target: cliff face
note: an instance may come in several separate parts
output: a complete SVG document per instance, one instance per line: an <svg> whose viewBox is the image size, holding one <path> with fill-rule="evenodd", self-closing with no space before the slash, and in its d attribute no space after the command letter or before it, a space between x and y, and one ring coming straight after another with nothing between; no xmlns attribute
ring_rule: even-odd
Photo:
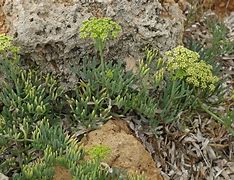
<svg viewBox="0 0 234 180"><path fill-rule="evenodd" d="M1 8L4 12L4 19L9 28L9 34L14 36L15 42L21 46L22 52L28 60L35 62L42 67L46 67L46 70L62 72L66 74L69 73L68 64L73 64L81 59L88 53L92 54L93 50L90 41L84 41L79 38L79 31L82 21L94 16L99 17L110 17L122 26L123 31L120 37L115 41L108 44L108 48L106 56L112 58L118 57L123 59L130 55L136 59L140 59L142 50L147 44L158 48L163 51L170 49L180 43L183 31L183 27L184 17L178 4L174 3L170 3L162 5L159 0L69 0L55 0L51 1L45 0L5 0L2 4Z"/></svg>

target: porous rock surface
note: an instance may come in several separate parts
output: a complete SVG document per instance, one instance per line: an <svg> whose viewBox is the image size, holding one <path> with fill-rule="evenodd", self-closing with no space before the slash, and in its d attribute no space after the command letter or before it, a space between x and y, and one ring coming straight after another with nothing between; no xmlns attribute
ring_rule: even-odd
<svg viewBox="0 0 234 180"><path fill-rule="evenodd" d="M156 168L155 163L149 153L145 149L143 145L133 136L130 130L127 125L125 121L118 119L110 120L99 129L95 130L91 132L82 140L85 148L89 149L98 145L108 146L111 150L110 154L104 161L111 167L115 167L119 168L124 169L131 173L136 172L140 174L143 173L148 180L162 180L160 173L160 171Z"/></svg>
<svg viewBox="0 0 234 180"><path fill-rule="evenodd" d="M3 174L1 172L0 174L0 180L9 180L9 178Z"/></svg>
<svg viewBox="0 0 234 180"><path fill-rule="evenodd" d="M158 0L67 0L1 0L0 13L4 11L4 28L6 25L9 29L9 34L15 36L15 42L21 46L22 52L25 58L29 61L35 62L43 68L47 70L61 72L65 74L69 74L69 64L74 64L84 57L88 53L92 54L93 50L91 45L91 41L83 40L79 39L79 28L81 27L82 21L94 16L97 17L110 17L115 21L120 24L123 30L119 38L109 44L106 56L113 58L117 57L123 59L128 56L131 56L138 60L142 54L142 50L147 44L164 51L176 46L182 39L184 17L178 3L162 3Z"/></svg>

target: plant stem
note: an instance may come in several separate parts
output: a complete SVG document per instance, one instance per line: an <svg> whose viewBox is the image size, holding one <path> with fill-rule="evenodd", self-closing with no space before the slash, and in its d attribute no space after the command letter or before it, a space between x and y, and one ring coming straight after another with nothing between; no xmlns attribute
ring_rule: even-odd
<svg viewBox="0 0 234 180"><path fill-rule="evenodd" d="M104 63L103 52L101 48L100 48L99 52L101 60L102 72L104 72L105 67Z"/></svg>
<svg viewBox="0 0 234 180"><path fill-rule="evenodd" d="M97 49L98 50L101 62L102 72L104 73L105 66L104 61L103 53L104 49L104 42L99 38L98 37L95 41Z"/></svg>
<svg viewBox="0 0 234 180"><path fill-rule="evenodd" d="M26 138L22 139L17 139L9 137L6 137L8 140L18 142L35 142L33 141L35 140Z"/></svg>
<svg viewBox="0 0 234 180"><path fill-rule="evenodd" d="M200 104L202 109L210 115L215 119L223 124L224 124L224 121L218 116L214 113L212 112L198 100Z"/></svg>
<svg viewBox="0 0 234 180"><path fill-rule="evenodd" d="M176 83L175 85L176 81L174 79L172 82L172 88L170 96L168 101L165 107L164 106L166 112L169 108L170 108L172 104L172 100L174 99L175 91L175 87Z"/></svg>

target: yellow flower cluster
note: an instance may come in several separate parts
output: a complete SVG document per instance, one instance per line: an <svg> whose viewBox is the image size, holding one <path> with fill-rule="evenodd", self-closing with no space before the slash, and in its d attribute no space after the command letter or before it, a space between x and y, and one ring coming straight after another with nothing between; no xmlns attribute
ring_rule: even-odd
<svg viewBox="0 0 234 180"><path fill-rule="evenodd" d="M215 84L219 79L218 77L213 75L212 72L212 66L208 64L204 63L206 62L202 60L200 60L200 57L198 53L190 50L182 46L178 46L172 50L165 53L167 60L167 69L172 76L173 79L183 79L187 81L190 84L194 85L195 87L199 87L203 89L209 88L212 92L215 88Z"/></svg>
<svg viewBox="0 0 234 180"><path fill-rule="evenodd" d="M121 31L121 27L115 22L110 18L89 18L91 19L82 22L82 26L80 29L80 37L82 38L86 38L99 39L103 42L110 38L116 38Z"/></svg>

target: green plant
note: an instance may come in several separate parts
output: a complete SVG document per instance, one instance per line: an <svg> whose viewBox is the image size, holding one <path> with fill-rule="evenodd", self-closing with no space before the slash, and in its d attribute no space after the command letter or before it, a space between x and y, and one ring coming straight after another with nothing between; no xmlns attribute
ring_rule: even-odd
<svg viewBox="0 0 234 180"><path fill-rule="evenodd" d="M40 157L29 163L23 165L20 173L13 176L13 180L23 180L42 179L46 179L50 180L54 177L56 166L60 166L66 168L69 172L73 179L109 179L113 177L113 179L120 179L125 176L125 179L129 179L127 172L126 174L120 171L115 170L112 172L109 171L107 167L101 165L100 159L110 153L109 147L99 146L92 148L89 152L93 155L93 159L88 161L84 161L84 157L86 153L78 142L75 137L65 134L64 130L59 126L51 126L48 120L44 119L42 121L38 122L36 128L33 132L32 138L32 142L31 146L36 150L40 152ZM129 177L140 178L140 176L129 176Z"/></svg>
<svg viewBox="0 0 234 180"><path fill-rule="evenodd" d="M232 41L228 38L228 34L229 30L228 29L223 22L220 21L216 18L206 19L206 25L208 28L208 29L212 36L211 43L210 41L211 46L209 47L205 47L204 52L204 58L208 59L206 60L209 61L213 61L218 58L225 55L226 54L232 54L234 51L234 41Z"/></svg>
<svg viewBox="0 0 234 180"><path fill-rule="evenodd" d="M0 93L0 100L3 104L3 109L0 116L2 119L6 119L10 124L14 123L19 119L28 118L35 122L43 118L43 117L47 117L51 119L55 118L55 113L56 111L54 106L59 103L59 99L64 90L59 86L57 81L50 75L45 76L42 74L38 74L38 72L31 70L21 70L18 77L15 80L13 84L5 82L4 83L2 91Z"/></svg>
<svg viewBox="0 0 234 180"><path fill-rule="evenodd" d="M109 103L109 98L105 89L104 88L97 92L93 91L93 89L91 89L91 87L90 83L86 83L82 81L81 81L79 86L76 88L75 93L75 97L70 99L67 95L68 102L70 106L73 117L72 116L73 121L77 122L83 125L87 128L91 128L96 125L96 123L100 122L105 121L111 118L110 112L112 107L111 103Z"/></svg>
<svg viewBox="0 0 234 180"><path fill-rule="evenodd" d="M5 79L9 81L12 80L14 81L16 78L17 74L19 70L18 65L19 61L19 57L18 52L19 52L19 48L13 45L12 41L13 41L12 37L4 35L5 34L0 34L0 72L4 78ZM1 86L0 88L1 90Z"/></svg>
<svg viewBox="0 0 234 180"><path fill-rule="evenodd" d="M157 50L146 49L145 59L141 60L139 64L139 73L137 74L138 80L138 86L140 90L135 94L130 94L131 98L127 98L130 102L128 107L135 109L137 113L141 112L140 114L149 119L150 125L153 127L157 126L160 121L160 119L167 123L171 122L176 119L176 117L184 111L188 109L193 105L192 101L194 100L193 95L193 89L183 81L179 79L171 78L172 77L168 70L168 64L169 62L162 58L159 58Z"/></svg>
<svg viewBox="0 0 234 180"><path fill-rule="evenodd" d="M107 147L109 146L99 145L95 145L97 146L94 146L88 149L87 150L88 155L90 155L92 159L100 159L100 160L108 158L108 157L111 152L111 148Z"/></svg>
<svg viewBox="0 0 234 180"><path fill-rule="evenodd" d="M35 179L49 179L47 180L53 179L54 174L55 166L59 165L64 167L68 169L73 177L76 179L84 179L95 178L95 177L99 178L103 178L107 176L108 172L103 169L98 161L82 162L84 155L83 151L75 138L65 135L61 127L55 126L50 126L48 120L44 120L39 123L36 129L33 133L33 141L32 146L41 151L42 157L36 160L32 163L27 164L22 167L22 172L19 174L13 177L13 179L30 179L28 180Z"/></svg>
<svg viewBox="0 0 234 180"><path fill-rule="evenodd" d="M145 112L143 115L152 121L158 122L157 118L162 120L167 123L172 122L184 112L198 107L197 99L201 98L204 93L211 93L216 90L216 84L219 78L213 74L211 66L200 59L198 53L192 51L181 46L179 46L169 51L161 58L157 58L157 51L153 50L147 50L145 60L141 60L139 64L139 74L137 75L139 80L138 87L140 88L139 95L141 96L131 94L132 98L128 98L132 102L131 105L136 104L135 106L128 106L133 109L137 109L137 112ZM148 99L146 102L144 107L144 99ZM137 104L137 100L141 100ZM145 108L145 111L141 110ZM143 108L138 108L142 106Z"/></svg>
<svg viewBox="0 0 234 180"><path fill-rule="evenodd" d="M221 68L222 62L220 59L221 57L228 54L232 54L234 51L234 41L230 40L230 38L228 38L228 34L229 30L228 29L223 22L220 21L216 18L208 18L205 22L205 24L209 31L212 37L211 39L208 39L202 44L199 42L190 38L185 38L186 47L192 50L193 51L198 52L201 58L202 59L207 63L213 66L213 73L216 75L220 76L222 72L222 66ZM208 45L203 45L206 44Z"/></svg>
<svg viewBox="0 0 234 180"><path fill-rule="evenodd" d="M32 133L36 127L37 122L38 122L45 118L49 118L51 122L57 123L56 121L59 115L56 115L59 109L60 98L63 91L56 80L51 77L50 75L44 76L32 70L25 70L21 69L16 78L13 82L3 82L3 86L0 92L0 100L3 105L3 107L0 113L0 146L4 147L2 153L6 155L1 160L0 158L0 169L5 169L5 168L1 168L2 166L6 166L7 163L12 162L12 167L18 168L19 167L33 159L33 151L29 152L30 146L28 146L32 141ZM7 158L7 152L12 154L12 158ZM6 168L6 174L10 171L13 169ZM17 157L16 159L13 157Z"/></svg>
<svg viewBox="0 0 234 180"><path fill-rule="evenodd" d="M195 52L181 46L178 46L172 50L165 53L167 60L168 58L167 65L167 69L174 80L175 79L184 80L188 83L192 85L197 88L203 89L204 90L208 88L212 92L215 88L215 83L219 82L218 81L218 77L213 75L212 70L212 66L207 64L202 60L200 60L200 58L199 54Z"/></svg>
<svg viewBox="0 0 234 180"><path fill-rule="evenodd" d="M73 120L80 122L86 127L91 126L95 126L95 124L101 121L105 121L111 118L111 115L113 106L116 106L121 109L124 105L123 99L130 90L131 92L131 86L134 80L134 76L131 72L126 73L121 63L116 64L106 63L105 71L103 74L101 65L97 65L95 61L88 61L78 68L72 70L77 76L80 80L79 84L76 88L73 96L67 98L71 108L73 116Z"/></svg>
<svg viewBox="0 0 234 180"><path fill-rule="evenodd" d="M170 122L178 115L182 112L191 109L195 109L199 107L198 100L206 102L203 98L205 93L207 96L213 94L217 90L219 78L213 74L213 70L212 66L208 64L201 60L199 54L195 52L181 46L178 46L170 51L166 52L163 58L166 59L164 64L165 72L164 70L165 78L164 76L165 83L160 100L161 110L160 116L168 122Z"/></svg>
<svg viewBox="0 0 234 180"><path fill-rule="evenodd" d="M72 111L74 120L81 122L87 127L87 125L94 125L98 122L108 120L112 114L116 115L120 112L122 116L131 111L137 114L145 116L148 118L155 118L155 113L157 109L157 100L150 95L150 91L144 83L151 80L150 78L142 80L144 81L138 80L138 77L145 78L145 75L135 75L131 72L125 72L123 64L119 63L115 64L110 63L106 63L105 73L102 73L102 69L101 66L97 66L95 61L90 62L88 61L79 68L73 69L73 71L81 80L75 91L75 96L71 97L68 97L68 101L71 106ZM101 116L102 114L106 114L106 116ZM83 119L80 115L84 115Z"/></svg>
<svg viewBox="0 0 234 180"><path fill-rule="evenodd" d="M59 149L63 149L64 151L67 147L69 145L73 142L76 142L75 138L66 134L65 133L63 129L60 125L54 125L52 126L49 120L45 118L40 121L39 121L35 124L35 128L31 135L31 144L34 149L39 150L43 150L47 148L48 147L50 147L52 151L56 151Z"/></svg>
<svg viewBox="0 0 234 180"><path fill-rule="evenodd" d="M82 26L80 29L80 37L83 38L91 38L94 42L95 47L98 52L101 59L101 63L103 72L104 72L104 68L105 64L104 63L104 59L103 55L106 44L106 43L109 39L116 38L120 32L121 31L121 27L115 22L110 19L111 18L90 18L89 20L83 21Z"/></svg>
<svg viewBox="0 0 234 180"><path fill-rule="evenodd" d="M72 110L74 120L79 122L83 119L82 125L86 122L85 126L99 122L107 120L109 118L101 118L100 113L102 112L110 117L109 114L115 114L119 112L123 112L120 114L125 114L131 111L149 118L155 119L155 114L157 110L157 103L156 98L152 98L150 91L152 85L159 82L160 77L162 80L163 73L161 70L152 81L151 77L153 70L150 66L157 53L157 50L148 50L146 53L146 63L142 60L140 64L140 72L135 76L132 72L126 72L122 63L105 63L105 70L103 59L100 66L94 61L85 61L83 66L77 69L73 68L73 70L79 79L81 79L76 91L75 96L71 97L68 97L68 101ZM111 38L115 38L121 30L120 27L109 19L97 19L95 18L84 22L80 30L80 35L83 39L88 37L94 39L95 47L103 58L103 54L102 52L105 46L106 41ZM86 90L80 90L81 84L85 85ZM85 94L87 102L82 98ZM83 115L87 118L81 118L81 115ZM89 91L89 96L85 93ZM107 107L109 111L105 111ZM103 101L100 101L101 97ZM151 69L150 74L149 69Z"/></svg>
<svg viewBox="0 0 234 180"><path fill-rule="evenodd" d="M198 52L200 56L204 61L212 66L212 73L216 76L220 77L218 82L216 83L215 88L212 92L208 91L203 91L200 95L200 101L199 103L201 108L212 117L220 123L224 125L229 131L233 133L233 124L232 120L234 115L232 110L227 109L225 113L222 113L212 110L214 106L215 107L220 106L225 100L229 91L230 87L224 85L227 80L224 75L226 71L223 71L223 65L221 59L225 55L234 53L234 41L231 41L228 37L228 28L221 22L216 18L208 18L205 23L209 31L212 36L211 40L204 42L210 46L205 46L198 42L191 39L187 39L187 46L192 50Z"/></svg>
<svg viewBox="0 0 234 180"><path fill-rule="evenodd" d="M89 62L88 60L84 65L77 69L73 69L78 78L81 79L76 91L75 96L68 98L69 103L71 107L74 119L79 122L86 123L85 126L97 123L97 122L104 121L111 117L110 115L120 112L124 115L129 112L133 112L148 119L150 124L158 124L160 119L168 123L174 120L180 114L184 111L197 107L196 99L200 96L200 91L204 91L208 88L213 89L218 78L212 74L212 67L206 64L200 59L198 54L183 47L178 47L168 52L163 58L157 59L157 50L146 50L146 54L145 59L141 60L139 64L139 70L137 74L133 74L130 72L125 72L124 68L120 63L114 64L110 63L106 63L106 68L103 74L101 66L98 66L95 61ZM194 69L190 67L198 64L202 73L196 74L192 73ZM105 119L101 114L107 114ZM168 61L164 61L163 59L168 59ZM107 107L109 111L105 111ZM188 81L192 79L194 81Z"/></svg>
<svg viewBox="0 0 234 180"><path fill-rule="evenodd" d="M156 118L156 114L158 106L158 102L155 98L155 97L150 96L148 93L143 90L142 91L135 93L128 94L125 99L125 101L123 107L125 110L125 112L130 111L132 111L139 115L140 115L146 118L150 121L157 121L154 123L158 123L157 119Z"/></svg>
<svg viewBox="0 0 234 180"><path fill-rule="evenodd" d="M104 88L105 90L106 88L107 95L112 99L119 95L124 96L128 91L134 83L136 79L134 75L130 72L125 72L124 67L124 65L120 62L114 64L110 63L112 62L106 63L106 68L103 74L102 71L102 67L98 65L95 61L90 61L86 60L88 61L84 61L84 64L77 68L73 68L73 73L76 74L77 78L83 79L81 80L90 84L92 90L96 93L97 93ZM99 94L94 94L97 95Z"/></svg>
<svg viewBox="0 0 234 180"><path fill-rule="evenodd" d="M165 87L162 90L161 94L159 98L159 105L160 109L159 113L160 117L164 122L169 123L170 123L176 119L185 111L191 110L191 109L196 107L196 97L195 97L193 89L185 82L181 80L172 80L168 79L167 78Z"/></svg>

